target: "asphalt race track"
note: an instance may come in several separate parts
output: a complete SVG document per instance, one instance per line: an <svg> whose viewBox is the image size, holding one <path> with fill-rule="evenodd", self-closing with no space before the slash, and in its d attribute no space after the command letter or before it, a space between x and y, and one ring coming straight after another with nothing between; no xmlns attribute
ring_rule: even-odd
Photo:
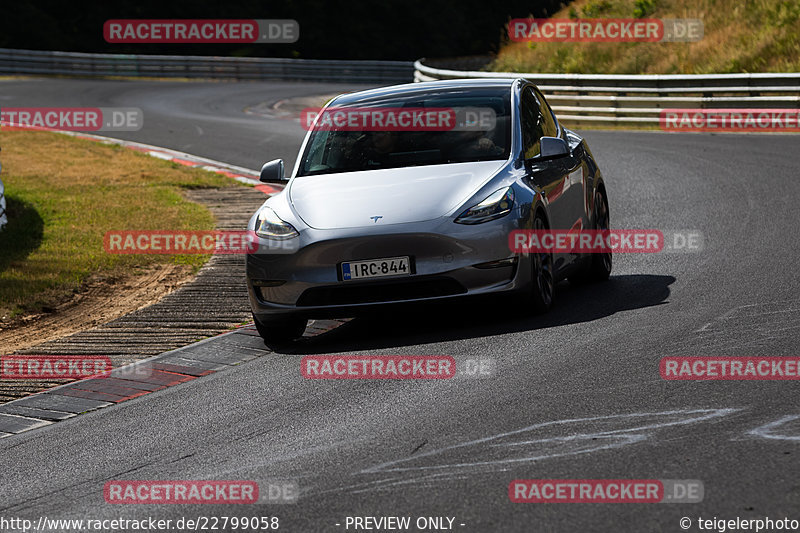
<svg viewBox="0 0 800 533"><path fill-rule="evenodd" d="M452 306L407 307L362 319L227 370L124 403L0 441L0 514L7 516L94 519L124 517L277 516L284 531L344 531L347 516L453 517L456 531L681 531L679 519L689 517L696 532L698 518L800 518L800 385L795 381L663 381L658 366L663 356L797 356L800 327L797 220L800 185L797 169L798 137L789 135L665 134L652 132L586 131L586 136L608 182L612 227L701 231L706 247L697 253L617 254L610 282L593 286L559 285L555 309L543 317L523 316L496 299ZM167 147L251 168L278 156L292 164L304 132L296 122L243 113L243 109L289 97L352 90L355 86L293 83L200 83L63 80L13 80L0 82L0 106L136 106L144 110L145 126L141 131L108 135ZM103 483L117 479L187 479L296 480L302 493L297 504L251 506L109 505L103 499ZM694 479L705 484L702 504L517 504L509 502L508 485L513 479ZM450 355L457 358L493 358L495 375L478 379L462 376L447 380L305 380L299 372L302 355L339 353L381 355Z"/></svg>
<svg viewBox="0 0 800 533"><path fill-rule="evenodd" d="M96 132L101 135L151 144L250 168L260 168L267 158L284 157L288 168L294 163L304 131L297 123L286 119L265 119L260 113L269 110L270 105L286 98L310 95L331 94L368 88L368 85L274 82L237 83L220 81L211 83L100 81L96 80L59 80L42 78L22 81L13 80L0 82L0 107L134 107L143 110L144 124L142 130L127 132Z"/></svg>

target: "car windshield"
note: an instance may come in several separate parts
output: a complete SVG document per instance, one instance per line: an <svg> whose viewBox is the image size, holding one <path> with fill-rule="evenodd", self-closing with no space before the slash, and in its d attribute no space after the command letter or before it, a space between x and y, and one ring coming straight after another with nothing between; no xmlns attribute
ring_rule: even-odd
<svg viewBox="0 0 800 533"><path fill-rule="evenodd" d="M507 159L510 152L510 88L491 87L413 92L363 100L346 105L332 105L323 112L301 118L308 122L303 125L312 131L298 171L299 176L463 162Z"/></svg>

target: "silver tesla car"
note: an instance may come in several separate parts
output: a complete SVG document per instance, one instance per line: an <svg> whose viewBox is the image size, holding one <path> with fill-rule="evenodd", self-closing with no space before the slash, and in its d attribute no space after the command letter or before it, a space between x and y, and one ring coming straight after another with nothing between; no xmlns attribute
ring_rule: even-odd
<svg viewBox="0 0 800 533"><path fill-rule="evenodd" d="M280 342L301 336L309 318L355 316L371 308L403 302L459 298L490 293L518 296L534 313L548 310L553 303L555 284L566 277L575 282L607 279L611 270L611 253L514 253L508 244L511 231L582 228L604 230L609 228L608 200L602 176L584 139L561 126L539 90L526 78L442 81L401 85L345 94L333 99L312 120L291 176L285 178L283 160L268 161L261 170L261 180L267 183L284 182L284 191L267 199L250 220L248 228L257 235L258 251L247 256L247 284L256 327L265 341Z"/></svg>

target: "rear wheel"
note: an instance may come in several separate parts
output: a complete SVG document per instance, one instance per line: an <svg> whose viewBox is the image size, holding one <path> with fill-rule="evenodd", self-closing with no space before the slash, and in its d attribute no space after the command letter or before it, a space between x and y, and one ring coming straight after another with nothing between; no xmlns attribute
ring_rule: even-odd
<svg viewBox="0 0 800 533"><path fill-rule="evenodd" d="M276 343L287 342L298 338L302 336L305 330L307 323L306 318L294 318L296 317L283 318L267 321L261 321L253 314L254 323L259 334L266 343Z"/></svg>
<svg viewBox="0 0 800 533"><path fill-rule="evenodd" d="M543 313L549 310L553 304L555 287L554 265L552 253L533 252L531 256L532 270L532 278L531 299L532 307L535 313ZM533 229L541 231L548 229L545 220L541 214L537 214L534 220Z"/></svg>
<svg viewBox="0 0 800 533"><path fill-rule="evenodd" d="M570 283L582 284L582 283L608 280L612 269L612 253L610 251L599 253L591 253L589 258L587 267L580 272L569 277ZM607 200L602 192L599 190L595 192L594 201L593 229L603 232L610 231L610 217Z"/></svg>

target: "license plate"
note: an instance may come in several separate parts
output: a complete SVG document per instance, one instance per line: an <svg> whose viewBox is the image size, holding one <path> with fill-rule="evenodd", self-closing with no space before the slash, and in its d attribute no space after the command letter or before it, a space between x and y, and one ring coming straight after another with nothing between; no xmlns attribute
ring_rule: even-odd
<svg viewBox="0 0 800 533"><path fill-rule="evenodd" d="M342 263L341 267L342 273L342 279L345 281L380 277L410 275L410 260L408 256L399 257Z"/></svg>

